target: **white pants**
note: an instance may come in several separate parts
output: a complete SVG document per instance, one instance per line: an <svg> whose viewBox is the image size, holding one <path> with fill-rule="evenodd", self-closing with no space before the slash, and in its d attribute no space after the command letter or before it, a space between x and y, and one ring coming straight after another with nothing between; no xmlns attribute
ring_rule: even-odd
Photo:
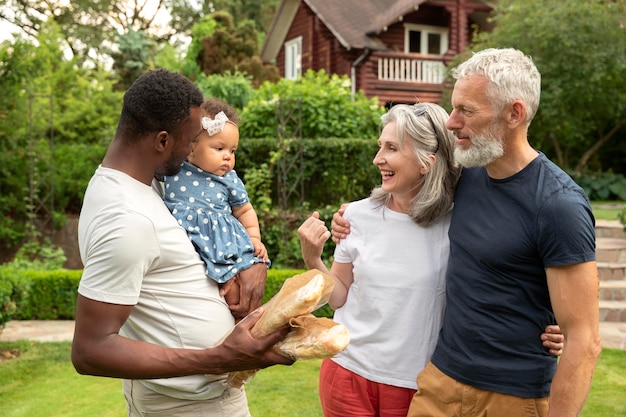
<svg viewBox="0 0 626 417"><path fill-rule="evenodd" d="M251 417L244 388L227 388L223 395L214 399L195 401L178 399L162 395L146 388L143 384L132 380L123 380L123 389L129 417Z"/></svg>

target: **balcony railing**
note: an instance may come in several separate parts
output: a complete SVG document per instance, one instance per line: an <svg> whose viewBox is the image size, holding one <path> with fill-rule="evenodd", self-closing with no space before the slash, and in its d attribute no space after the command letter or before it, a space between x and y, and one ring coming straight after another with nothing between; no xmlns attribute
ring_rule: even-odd
<svg viewBox="0 0 626 417"><path fill-rule="evenodd" d="M401 54L381 54L378 58L378 79L385 81L416 83L421 83L442 84L446 76L446 68L442 61L429 59L417 58L400 57Z"/></svg>

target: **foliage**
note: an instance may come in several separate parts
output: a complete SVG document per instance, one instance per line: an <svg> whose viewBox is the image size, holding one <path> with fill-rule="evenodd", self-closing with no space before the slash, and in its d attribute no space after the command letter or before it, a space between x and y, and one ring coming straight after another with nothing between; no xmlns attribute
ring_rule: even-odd
<svg viewBox="0 0 626 417"><path fill-rule="evenodd" d="M257 0L211 0L210 2L213 7L213 11L223 11L227 12L233 17L235 21L240 21L249 20L254 22L256 30L263 31L268 28L280 0L265 0L261 1Z"/></svg>
<svg viewBox="0 0 626 417"><path fill-rule="evenodd" d="M42 320L55 320L74 319L76 306L76 297L78 284L82 271L57 269L49 271L33 270L29 270L23 271L24 277L30 281L26 298L17 303L17 308L16 319L29 320L35 319Z"/></svg>
<svg viewBox="0 0 626 417"><path fill-rule="evenodd" d="M24 226L31 207L36 209L35 214L42 214L30 200L32 195L51 204L50 193L62 195L69 191L57 185L65 186L64 176L76 173L76 168L83 166L84 158L81 154L63 155L60 159L66 158L66 164L56 164L55 159L68 143L82 143L86 149L90 145L107 143L113 135L114 125L119 113L121 93L113 92L109 74L99 69L82 67L74 60L64 58L58 29L52 22L40 31L37 45L22 39L0 45L0 86L5 93L0 104L0 197L1 223L11 226L0 230L0 242L5 248L14 245L24 237ZM66 207L60 204L76 203L76 198L67 197L57 199L56 211L63 211ZM83 188L93 171L93 167L88 175L72 178L69 182L82 179ZM82 189L77 199L82 199Z"/></svg>
<svg viewBox="0 0 626 417"><path fill-rule="evenodd" d="M184 55L181 51L183 45L167 43L161 45L157 45L157 50L154 59L154 68L162 68L167 69L173 72L180 72L183 65Z"/></svg>
<svg viewBox="0 0 626 417"><path fill-rule="evenodd" d="M13 287L9 281L0 280L0 334L5 324L13 318L17 310L16 304L12 297L12 291Z"/></svg>
<svg viewBox="0 0 626 417"><path fill-rule="evenodd" d="M127 32L119 36L118 51L109 51L110 55L113 60L112 70L117 74L117 83L115 87L119 91L126 91L135 80L149 68L150 68L156 54L156 43L148 37L146 33L142 31L136 31L131 28Z"/></svg>
<svg viewBox="0 0 626 417"><path fill-rule="evenodd" d="M63 49L71 53L72 59L76 59L81 64L96 66L104 65L108 58L108 45L114 44L118 36L130 31L148 33L160 42L166 42L177 33L184 32L189 26L179 26L180 20L172 20L171 25L163 25L157 16L162 14L172 2L158 2L155 7L146 7L146 2L137 0L77 0L70 2L62 2L47 0L32 2L17 0L3 0L0 4L0 19L8 21L20 28L30 39L38 37L46 24L52 22L58 26L63 36ZM187 2L183 2L187 6L176 10L197 19L197 13Z"/></svg>
<svg viewBox="0 0 626 417"><path fill-rule="evenodd" d="M252 20L242 20L236 24L231 15L224 11L217 11L204 17L192 28L192 40L183 67L183 73L192 79L196 79L201 74L209 75L214 74L226 74L242 72L250 76L255 87L265 80L274 81L278 79L278 72L275 67L263 65L258 55L259 46L258 41L259 35Z"/></svg>
<svg viewBox="0 0 626 417"><path fill-rule="evenodd" d="M43 269L40 263L14 263L0 265L0 326L11 318L21 320L59 320L75 318L76 297L82 270L50 269L56 263L50 262L50 268ZM279 291L284 281L288 278L305 271L301 268L288 269L273 267L268 271L264 299L265 303ZM321 317L332 317L333 312L329 307L325 306L313 313Z"/></svg>
<svg viewBox="0 0 626 417"><path fill-rule="evenodd" d="M83 196L91 177L94 173L104 156L106 151L106 144L74 143L76 144L63 144L55 146L54 160L55 166L55 181L54 196L55 206L64 213L69 213L78 214L82 205ZM111 138L114 132L110 132Z"/></svg>
<svg viewBox="0 0 626 417"><path fill-rule="evenodd" d="M304 190L303 200L313 209L363 198L368 196L374 186L380 184L380 174L372 163L373 158L377 150L376 139L327 138L313 139L304 139L297 141L290 141L284 152L277 152L280 144L274 139L261 139L247 140L243 134L237 153L237 162L236 169L251 193L251 199L256 208L259 203L256 199L255 192L248 184L252 180L255 188L262 187L263 191L257 189L258 195L265 197L271 196L273 207L279 206L278 199L276 164L280 158L288 159L301 150L303 157L302 164L285 173L283 179L286 184L302 182ZM293 197L287 204L287 208L302 207L302 201ZM249 174L252 168L254 174Z"/></svg>
<svg viewBox="0 0 626 417"><path fill-rule="evenodd" d="M88 59L89 55L107 40L115 33L114 26L108 17L113 15L110 11L115 3L124 3L120 1L99 1L79 0L75 2L60 3L53 1L26 2L17 0L4 0L1 17L19 27L29 37L38 38L46 25L52 22L59 27L63 35L63 49L69 49L75 58L82 62ZM9 9L13 13L6 13Z"/></svg>
<svg viewBox="0 0 626 417"><path fill-rule="evenodd" d="M542 75L542 92L540 109L530 129L530 136L538 147L555 158L560 166L582 172L588 162L626 123L626 89L622 86L626 72L626 33L624 29L626 6L625 2L576 0L549 2L542 0L500 0L497 4L494 30L478 34L473 50L489 47L515 47L532 56Z"/></svg>
<svg viewBox="0 0 626 417"><path fill-rule="evenodd" d="M180 33L189 33L188 29L192 27L198 21L201 16L215 12L224 12L230 14L235 22L240 22L246 20L250 20L254 21L255 29L261 34L268 28L274 16L274 13L278 6L279 0L199 0L194 2L190 2L182 0L174 0L166 3L172 18L169 23L172 29ZM199 7L193 7L194 4Z"/></svg>
<svg viewBox="0 0 626 417"><path fill-rule="evenodd" d="M232 73L228 70L221 74L213 74L207 75L203 73L199 74L195 82L198 87L206 98L213 97L220 98L238 109L243 109L247 103L253 91L251 77L244 73L236 71Z"/></svg>
<svg viewBox="0 0 626 417"><path fill-rule="evenodd" d="M20 320L31 320L36 319L47 320L70 319L75 318L76 297L78 284L83 271L78 270L54 269L41 269L41 263L12 263L0 266L0 281L10 285L10 301L15 307L14 318Z"/></svg>
<svg viewBox="0 0 626 417"><path fill-rule="evenodd" d="M268 138L277 136L277 127L287 132L300 132L299 137L315 139L320 138L376 138L381 115L384 110L375 98L369 99L360 91L351 96L350 80L347 76L329 75L323 70L317 72L309 70L302 78L295 80L282 79L275 83L265 82L256 90L242 113L241 136L245 138ZM281 127L281 114L293 116Z"/></svg>
<svg viewBox="0 0 626 417"><path fill-rule="evenodd" d="M203 48L202 43L202 39L212 34L217 25L214 19L209 15L207 15L198 20L198 22L194 24L191 30L191 41L183 62L182 73L189 78L193 80L201 73L201 68L198 61L198 57L201 53Z"/></svg>
<svg viewBox="0 0 626 417"><path fill-rule="evenodd" d="M260 167L250 167L247 171L245 176L246 180L248 195L253 206L257 214L262 213L266 213L270 211L272 207L272 196L271 192L272 180L272 171L267 163L261 163Z"/></svg>
<svg viewBox="0 0 626 417"><path fill-rule="evenodd" d="M626 177L622 174L618 174L610 172L586 172L578 174L574 173L570 174L577 184L583 188L590 200L617 200L626 201Z"/></svg>
<svg viewBox="0 0 626 417"><path fill-rule="evenodd" d="M197 59L204 74L222 73L236 67L239 62L257 53L258 48L256 38L256 34L253 27L249 21L242 22L236 26L231 15L224 12L216 12L211 15L216 24L215 30L207 36L201 39L202 49Z"/></svg>
<svg viewBox="0 0 626 417"><path fill-rule="evenodd" d="M36 240L23 244L17 252L14 259L5 265L8 267L18 270L52 270L61 269L66 259L63 249L55 246L47 239L43 239L43 244Z"/></svg>

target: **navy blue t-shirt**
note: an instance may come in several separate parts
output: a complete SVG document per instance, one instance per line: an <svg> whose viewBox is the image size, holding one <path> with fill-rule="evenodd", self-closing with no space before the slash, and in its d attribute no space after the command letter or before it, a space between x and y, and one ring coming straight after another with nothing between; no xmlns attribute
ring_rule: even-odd
<svg viewBox="0 0 626 417"><path fill-rule="evenodd" d="M542 346L540 336L546 325L555 323L548 290L545 268L595 261L595 222L587 196L573 180L541 153L523 170L511 177L501 180L490 179L484 168L463 169L456 195L450 230L450 257L446 280L447 302L444 323L432 361L444 373L464 383L483 389L523 397L535 398L549 395L550 385L556 369L557 360Z"/></svg>

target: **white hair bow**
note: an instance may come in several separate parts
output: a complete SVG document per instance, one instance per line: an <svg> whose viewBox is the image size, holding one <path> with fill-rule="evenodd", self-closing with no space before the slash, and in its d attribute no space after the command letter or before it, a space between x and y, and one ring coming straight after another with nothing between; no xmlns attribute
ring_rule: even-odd
<svg viewBox="0 0 626 417"><path fill-rule="evenodd" d="M203 117L201 121L203 129L207 130L209 136L212 136L222 131L223 131L225 123L229 120L223 111L221 111L215 115L214 120L209 117Z"/></svg>

